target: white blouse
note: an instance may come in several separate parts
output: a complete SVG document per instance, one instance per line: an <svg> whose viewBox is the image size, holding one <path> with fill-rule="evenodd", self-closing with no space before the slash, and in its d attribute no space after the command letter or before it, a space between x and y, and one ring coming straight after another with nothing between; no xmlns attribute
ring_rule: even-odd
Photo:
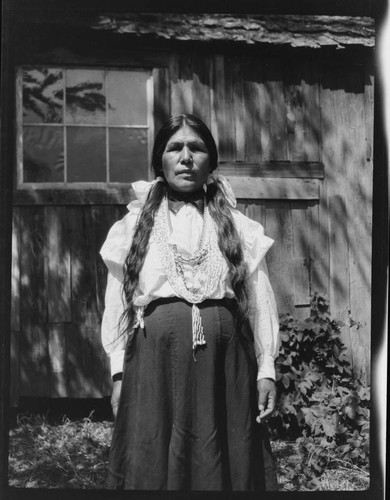
<svg viewBox="0 0 390 500"><path fill-rule="evenodd" d="M231 209L234 222L242 241L244 256L249 268L250 280L250 321L254 335L254 345L258 366L258 379L265 378L275 379L274 361L279 349L279 326L277 308L273 292L268 277L267 267L264 257L274 241L264 235L263 226L248 218L236 209ZM124 351L127 339L125 335L120 335L118 324L124 308L122 297L123 265L131 243L133 234L142 205L142 201L136 200L128 205L129 212L119 221L112 226L100 253L108 269L108 275L105 299L105 309L102 321L101 333L103 346L110 359L112 375L123 370ZM139 312L152 301L159 298L174 297L175 293L166 278L156 244L152 235L149 242L149 246L144 265L140 273L138 288L135 295L134 304ZM176 214L170 211L171 223L173 230L169 241L176 244L183 250L193 253L199 246L203 222L202 213L192 204L185 204ZM228 274L228 267L225 261L220 282L210 299L234 298Z"/></svg>

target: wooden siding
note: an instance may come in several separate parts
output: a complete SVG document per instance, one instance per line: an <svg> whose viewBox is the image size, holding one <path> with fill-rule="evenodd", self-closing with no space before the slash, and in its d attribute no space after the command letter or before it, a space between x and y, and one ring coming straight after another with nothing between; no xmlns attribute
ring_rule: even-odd
<svg viewBox="0 0 390 500"><path fill-rule="evenodd" d="M15 400L15 392L20 396L69 397L100 397L109 393L108 363L100 343L100 322L103 309L106 277L105 266L97 255L111 224L125 212L124 207L104 206L73 207L43 206L29 207L14 208L14 237L12 327L13 350L12 355L13 377L13 395Z"/></svg>
<svg viewBox="0 0 390 500"><path fill-rule="evenodd" d="M267 261L280 312L303 318L308 314L310 298L315 291L330 299L331 314L343 322L342 335L357 377L369 382L370 353L371 243L373 124L373 76L367 65L341 64L324 59L276 58L243 54L236 56L210 52L205 55L185 51L169 54L167 66L153 69L156 118L158 126L170 114L186 112L197 114L210 126L218 145L222 171L230 178L239 198L239 209L262 224L275 243L267 255ZM13 263L13 392L20 396L81 397L99 397L110 393L108 365L100 344L100 322L103 309L105 269L97 253L109 228L125 211L126 196L125 188L100 191L38 193L32 191L15 193Z"/></svg>

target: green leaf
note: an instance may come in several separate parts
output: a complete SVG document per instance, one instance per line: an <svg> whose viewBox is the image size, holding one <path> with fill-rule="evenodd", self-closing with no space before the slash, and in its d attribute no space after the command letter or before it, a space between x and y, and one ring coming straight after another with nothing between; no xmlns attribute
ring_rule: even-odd
<svg viewBox="0 0 390 500"><path fill-rule="evenodd" d="M323 429L326 436L333 437L336 435L336 427L335 422L329 419L324 419L322 422Z"/></svg>
<svg viewBox="0 0 390 500"><path fill-rule="evenodd" d="M352 420L354 420L356 416L356 411L354 407L350 405L349 405L345 407L345 414Z"/></svg>
<svg viewBox="0 0 390 500"><path fill-rule="evenodd" d="M282 382L283 386L287 389L289 387L290 383L290 378L287 374L283 374L282 378Z"/></svg>

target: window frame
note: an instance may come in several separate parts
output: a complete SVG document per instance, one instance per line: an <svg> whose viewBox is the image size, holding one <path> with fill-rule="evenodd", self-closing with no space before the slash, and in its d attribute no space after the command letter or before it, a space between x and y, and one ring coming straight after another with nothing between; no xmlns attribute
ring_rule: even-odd
<svg viewBox="0 0 390 500"><path fill-rule="evenodd" d="M123 71L134 72L141 71L148 74L146 85L147 113L147 125L114 126L111 128L147 129L148 148L147 153L147 178L151 180L151 172L150 168L153 142L154 138L154 104L155 100L154 89L154 71L150 66L140 67L122 65L118 67L117 65L97 64L92 65L84 64L77 65L63 64L19 64L16 69L15 85L16 89L16 164L15 193L44 192L49 190L54 193L77 191L93 191L98 198L99 192L104 193L108 190L115 198L115 192L120 193L129 189L131 182L113 182L109 180L104 182L68 182L66 178L66 139L64 139L64 174L65 180L61 182L23 182L23 71L30 69L50 68L63 70L82 69L105 71L105 83L109 71ZM109 127L106 114L106 123L102 125L69 125L64 123L58 124L28 123L28 126L39 126L46 125L60 127L64 130L68 127L104 127L106 132L106 178L109 178L109 168L108 157L109 153L108 134ZM65 78L64 79L64 113L66 105ZM68 199L77 199L80 197L69 195ZM40 198L39 194L35 199Z"/></svg>

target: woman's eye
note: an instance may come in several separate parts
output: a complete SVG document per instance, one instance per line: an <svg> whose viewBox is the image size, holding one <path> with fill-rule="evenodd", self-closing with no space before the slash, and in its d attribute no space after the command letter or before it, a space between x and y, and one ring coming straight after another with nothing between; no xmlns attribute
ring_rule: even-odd
<svg viewBox="0 0 390 500"><path fill-rule="evenodd" d="M191 150L194 152L206 152L205 146L204 148L202 145L195 145L191 147Z"/></svg>
<svg viewBox="0 0 390 500"><path fill-rule="evenodd" d="M168 146L167 148L167 152L176 152L181 150L181 147L177 145L171 145L173 146Z"/></svg>

